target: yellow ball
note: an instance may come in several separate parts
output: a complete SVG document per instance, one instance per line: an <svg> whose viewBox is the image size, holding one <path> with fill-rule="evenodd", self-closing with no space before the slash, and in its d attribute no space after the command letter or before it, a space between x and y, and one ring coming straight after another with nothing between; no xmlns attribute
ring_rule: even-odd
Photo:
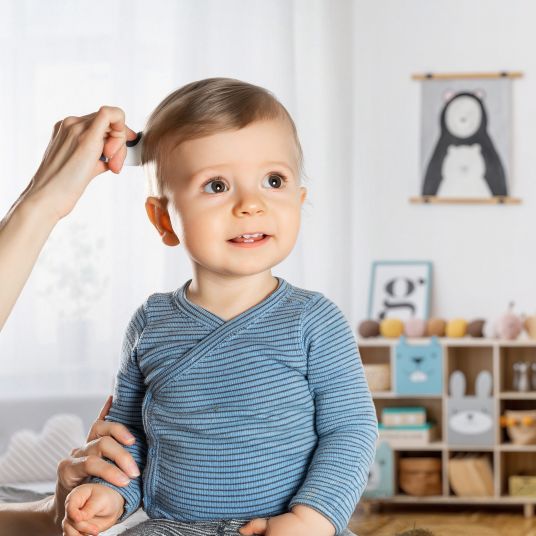
<svg viewBox="0 0 536 536"><path fill-rule="evenodd" d="M446 328L446 336L450 338L460 338L465 336L467 331L467 321L463 319L453 319L448 322Z"/></svg>
<svg viewBox="0 0 536 536"><path fill-rule="evenodd" d="M404 330L404 325L402 321L398 319L393 318L389 318L383 320L380 324L380 332L383 337L392 338L398 338L403 334Z"/></svg>

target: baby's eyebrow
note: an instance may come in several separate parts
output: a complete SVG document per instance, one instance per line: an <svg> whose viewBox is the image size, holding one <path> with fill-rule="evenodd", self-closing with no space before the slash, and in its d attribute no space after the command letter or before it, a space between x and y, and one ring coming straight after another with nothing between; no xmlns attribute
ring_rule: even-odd
<svg viewBox="0 0 536 536"><path fill-rule="evenodd" d="M270 161L268 162L264 162L263 165L273 165L280 166L285 168L292 173L294 173L294 171L291 166L289 166L286 162L278 161Z"/></svg>
<svg viewBox="0 0 536 536"><path fill-rule="evenodd" d="M198 177L197 176L207 170L222 167L227 167L231 165L230 163L224 162L222 163L214 164L200 169L191 174L190 178ZM291 166L287 163L283 161L266 161L260 164L261 167L272 165L280 166L285 168L293 174L295 173Z"/></svg>

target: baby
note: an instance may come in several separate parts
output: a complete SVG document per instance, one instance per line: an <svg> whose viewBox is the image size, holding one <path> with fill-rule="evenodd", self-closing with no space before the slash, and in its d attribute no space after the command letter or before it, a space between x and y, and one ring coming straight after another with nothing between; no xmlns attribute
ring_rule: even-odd
<svg viewBox="0 0 536 536"><path fill-rule="evenodd" d="M215 535L319 536L352 535L346 526L366 485L377 438L377 418L351 327L338 307L320 292L298 288L270 271L290 254L297 238L306 190L301 184L303 157L294 122L285 108L267 89L229 78L211 78L188 84L166 97L152 113L144 130L142 159L154 192L146 201L147 215L167 246L183 245L192 263L194 276L173 292L152 294L136 311L127 327L109 420L125 423L137 439L129 448L143 474L121 489L96 478L70 492L63 529L68 536L100 532L125 519L142 505L150 519L123 534L133 535Z"/></svg>

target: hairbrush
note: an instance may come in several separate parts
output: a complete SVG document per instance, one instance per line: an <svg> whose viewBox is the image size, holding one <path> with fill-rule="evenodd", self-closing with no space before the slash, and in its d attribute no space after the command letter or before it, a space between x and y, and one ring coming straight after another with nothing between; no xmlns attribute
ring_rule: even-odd
<svg viewBox="0 0 536 536"><path fill-rule="evenodd" d="M142 144L140 142L142 138L143 132L138 132L135 139L126 141L127 152L125 160L123 164L125 166L137 166L141 165L141 148ZM101 155L100 160L106 163L110 160L103 155Z"/></svg>

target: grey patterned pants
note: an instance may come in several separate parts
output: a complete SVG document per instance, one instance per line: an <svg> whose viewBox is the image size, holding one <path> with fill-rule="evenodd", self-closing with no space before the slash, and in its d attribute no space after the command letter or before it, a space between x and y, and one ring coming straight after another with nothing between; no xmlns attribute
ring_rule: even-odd
<svg viewBox="0 0 536 536"><path fill-rule="evenodd" d="M129 529L121 534L123 536L241 536L237 530L250 520L237 520L233 519L229 520L215 521L186 522L157 519L149 519L136 526ZM357 536L346 528L339 536Z"/></svg>

